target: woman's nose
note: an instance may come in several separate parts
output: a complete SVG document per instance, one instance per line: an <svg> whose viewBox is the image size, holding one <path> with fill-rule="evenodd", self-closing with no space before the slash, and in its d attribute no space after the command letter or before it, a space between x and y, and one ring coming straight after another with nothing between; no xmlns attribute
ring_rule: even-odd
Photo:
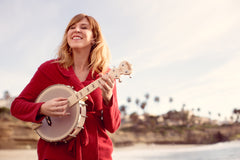
<svg viewBox="0 0 240 160"><path fill-rule="evenodd" d="M81 31L80 27L76 27L76 31L79 32Z"/></svg>

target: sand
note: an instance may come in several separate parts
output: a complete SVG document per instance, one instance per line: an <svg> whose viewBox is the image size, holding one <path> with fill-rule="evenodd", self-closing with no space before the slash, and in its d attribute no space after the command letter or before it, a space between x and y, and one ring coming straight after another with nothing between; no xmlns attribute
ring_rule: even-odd
<svg viewBox="0 0 240 160"><path fill-rule="evenodd" d="M0 150L0 160L37 160L37 151L35 150Z"/></svg>
<svg viewBox="0 0 240 160"><path fill-rule="evenodd" d="M186 148L198 146L200 145L151 145L139 144L137 145L127 147L115 148L114 147L113 159L118 159L118 157L122 157L118 154L124 154L125 151L137 150L146 148L147 147L149 149L169 149ZM0 160L37 160L37 151L35 150L0 150Z"/></svg>

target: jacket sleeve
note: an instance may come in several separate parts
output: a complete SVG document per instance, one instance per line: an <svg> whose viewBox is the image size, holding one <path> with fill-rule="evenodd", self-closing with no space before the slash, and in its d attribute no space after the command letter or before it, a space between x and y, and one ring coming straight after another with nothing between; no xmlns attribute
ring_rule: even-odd
<svg viewBox="0 0 240 160"><path fill-rule="evenodd" d="M111 133L113 133L119 128L121 121L121 116L120 111L118 107L117 95L116 86L116 82L115 85L113 89L113 95L111 99L110 104L107 106L106 106L103 101L103 120L105 128Z"/></svg>
<svg viewBox="0 0 240 160"><path fill-rule="evenodd" d="M43 89L47 87L49 84L50 83L48 79L40 69L38 69L36 73L34 75L30 82L24 89L21 93L13 102L11 106L11 114L17 118L22 120L25 121L34 122L36 123L41 121L44 117L39 114L39 112L40 108L43 103L35 103L35 101L37 97Z"/></svg>

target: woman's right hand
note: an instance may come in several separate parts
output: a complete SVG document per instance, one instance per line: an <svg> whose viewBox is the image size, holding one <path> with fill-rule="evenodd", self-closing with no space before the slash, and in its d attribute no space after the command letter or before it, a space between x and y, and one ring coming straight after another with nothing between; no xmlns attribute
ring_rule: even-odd
<svg viewBox="0 0 240 160"><path fill-rule="evenodd" d="M68 99L66 98L58 97L60 98L55 98L45 102L46 103L43 103L40 109L40 114L47 116L61 116L59 117L63 116L67 116L71 114L68 111L67 113L68 109Z"/></svg>

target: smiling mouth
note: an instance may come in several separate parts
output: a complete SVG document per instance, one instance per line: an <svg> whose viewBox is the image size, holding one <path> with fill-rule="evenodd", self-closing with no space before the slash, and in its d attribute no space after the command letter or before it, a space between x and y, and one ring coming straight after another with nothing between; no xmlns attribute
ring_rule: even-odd
<svg viewBox="0 0 240 160"><path fill-rule="evenodd" d="M74 37L73 40L79 40L83 38L78 37Z"/></svg>
<svg viewBox="0 0 240 160"><path fill-rule="evenodd" d="M82 37L78 36L73 36L72 39L75 40L79 40L84 39Z"/></svg>

